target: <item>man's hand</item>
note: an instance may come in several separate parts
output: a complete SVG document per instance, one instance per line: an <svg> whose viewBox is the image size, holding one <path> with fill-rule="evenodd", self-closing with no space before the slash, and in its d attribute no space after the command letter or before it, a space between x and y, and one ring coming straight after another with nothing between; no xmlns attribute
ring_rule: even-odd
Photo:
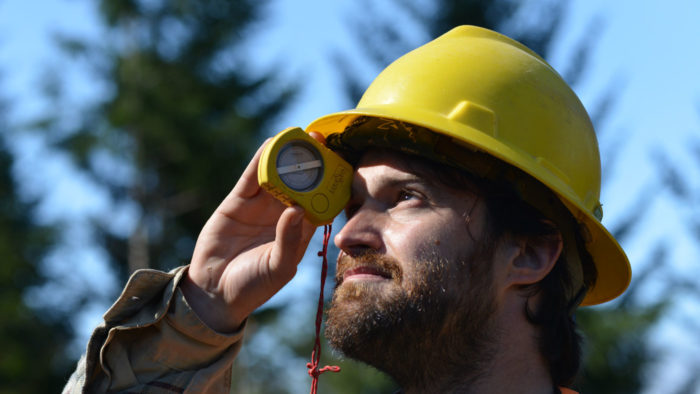
<svg viewBox="0 0 700 394"><path fill-rule="evenodd" d="M182 284L182 289L189 304L206 325L219 332L229 332L238 328L248 315L274 295L295 276L297 265L303 256L315 229L304 217L304 210L297 206L287 207L258 186L257 167L263 148L261 146L233 189L207 222L199 236L188 273Z"/></svg>

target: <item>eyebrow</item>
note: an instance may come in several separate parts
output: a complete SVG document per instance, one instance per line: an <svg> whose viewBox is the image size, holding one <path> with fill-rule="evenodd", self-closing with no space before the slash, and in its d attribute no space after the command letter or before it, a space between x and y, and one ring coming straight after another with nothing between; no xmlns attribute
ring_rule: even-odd
<svg viewBox="0 0 700 394"><path fill-rule="evenodd" d="M428 184L432 183L425 178L427 177L423 177L417 174L404 172L400 176L396 177L388 177L388 180L381 180L388 186L396 186L401 184L412 183L424 183Z"/></svg>
<svg viewBox="0 0 700 394"><path fill-rule="evenodd" d="M382 176L379 181L380 181L383 188L396 188L410 184L418 184L434 190L440 188L441 183L430 179L428 177L422 176L413 172L407 172L401 169L401 173L397 176ZM358 187L356 187L354 181L351 190L351 199L357 196ZM366 184L358 189L362 190L366 189Z"/></svg>
<svg viewBox="0 0 700 394"><path fill-rule="evenodd" d="M433 189L444 189L442 188L450 189L450 186L441 180L436 173L433 172L431 168L426 168L413 162L414 165L405 165L402 171L402 175L398 178L392 179L387 183L392 186L396 186L400 184L416 183L424 185Z"/></svg>

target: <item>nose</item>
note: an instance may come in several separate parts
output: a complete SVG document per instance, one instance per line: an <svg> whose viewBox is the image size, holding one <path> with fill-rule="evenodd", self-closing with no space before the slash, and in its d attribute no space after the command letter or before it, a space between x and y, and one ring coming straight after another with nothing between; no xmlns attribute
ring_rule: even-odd
<svg viewBox="0 0 700 394"><path fill-rule="evenodd" d="M365 204L355 212L338 234L334 237L334 243L341 251L350 256L357 256L369 252L384 252L382 236L382 224L384 220L380 211L372 208L369 204Z"/></svg>

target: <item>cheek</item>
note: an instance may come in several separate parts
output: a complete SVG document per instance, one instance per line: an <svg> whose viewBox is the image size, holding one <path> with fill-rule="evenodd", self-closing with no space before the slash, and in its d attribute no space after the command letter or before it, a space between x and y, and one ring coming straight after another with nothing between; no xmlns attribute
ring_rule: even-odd
<svg viewBox="0 0 700 394"><path fill-rule="evenodd" d="M415 276L422 276L426 274L425 270L437 271L436 264L442 264L448 262L458 268L473 248L474 244L467 230L466 224L459 218L442 218L442 220L425 221L418 221L410 223L393 224L385 233L387 252L398 260L402 265L406 278L410 280ZM453 267L442 267L439 271L443 272Z"/></svg>
<svg viewBox="0 0 700 394"><path fill-rule="evenodd" d="M448 220L442 221L429 231L424 232L426 236L422 246L427 250L438 255L442 258L452 260L464 257L472 250L475 244L466 222L460 217L453 217Z"/></svg>
<svg viewBox="0 0 700 394"><path fill-rule="evenodd" d="M433 254L436 246L442 243L441 236L438 232L440 226L432 226L428 221L415 221L408 223L395 222L385 230L384 234L387 253L403 263L415 261L420 259L428 253Z"/></svg>

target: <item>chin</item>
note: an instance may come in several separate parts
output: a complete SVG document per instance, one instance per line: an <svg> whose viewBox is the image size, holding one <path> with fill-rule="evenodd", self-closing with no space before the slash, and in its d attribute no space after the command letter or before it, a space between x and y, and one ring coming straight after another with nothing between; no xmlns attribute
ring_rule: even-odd
<svg viewBox="0 0 700 394"><path fill-rule="evenodd" d="M335 291L331 305L328 311L325 334L331 346L340 351L347 356L365 361L361 355L357 354L358 350L381 346L386 343L387 337L395 335L400 330L407 317L407 309L413 309L407 294L399 285L391 281L354 281L341 284Z"/></svg>

